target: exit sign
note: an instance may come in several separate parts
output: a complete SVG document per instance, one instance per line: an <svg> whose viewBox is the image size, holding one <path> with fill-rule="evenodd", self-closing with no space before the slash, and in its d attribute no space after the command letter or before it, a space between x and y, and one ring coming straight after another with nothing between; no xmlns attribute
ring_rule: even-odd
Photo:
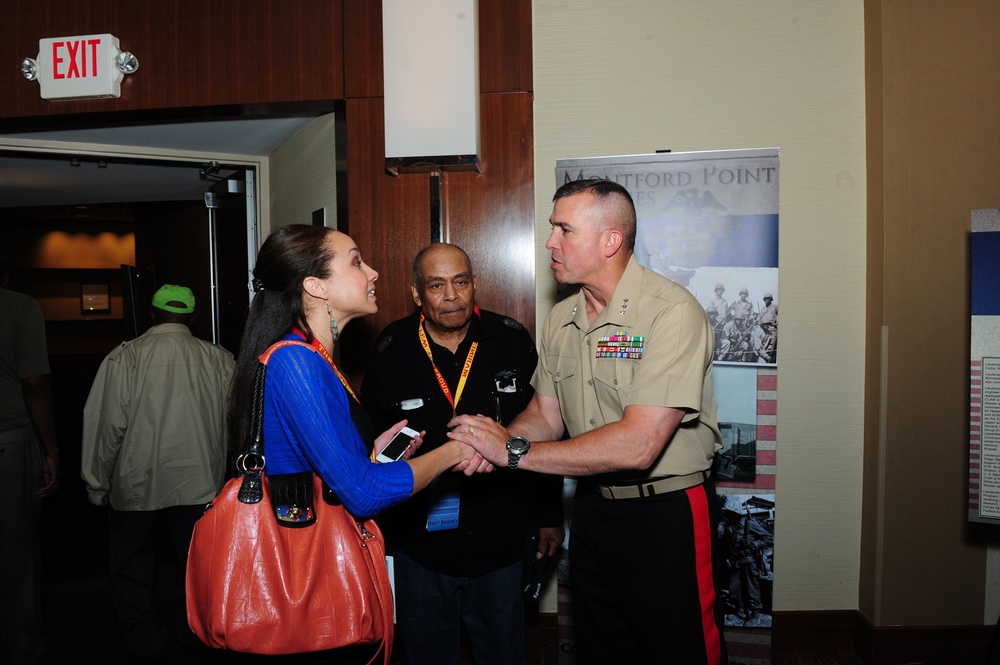
<svg viewBox="0 0 1000 665"><path fill-rule="evenodd" d="M120 97L120 84L125 75L115 66L115 59L119 52L119 39L109 33L89 35L40 39L37 63L37 78L41 88L41 98L49 100L60 100Z"/></svg>

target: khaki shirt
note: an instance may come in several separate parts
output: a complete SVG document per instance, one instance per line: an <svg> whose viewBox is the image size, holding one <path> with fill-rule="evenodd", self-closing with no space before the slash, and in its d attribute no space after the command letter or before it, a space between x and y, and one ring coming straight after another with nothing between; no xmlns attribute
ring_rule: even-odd
<svg viewBox="0 0 1000 665"><path fill-rule="evenodd" d="M681 424L654 465L646 473L635 471L614 480L689 474L710 468L715 452L721 449L721 435L717 425L712 373L714 339L705 311L687 289L640 265L632 256L610 302L592 325L588 323L584 296L582 292L557 304L545 320L539 342L539 363L531 383L539 394L558 398L562 417L572 437L621 419L627 405L670 406L685 411ZM634 357L598 357L619 352Z"/></svg>
<svg viewBox="0 0 1000 665"><path fill-rule="evenodd" d="M99 505L107 495L116 511L150 511L178 505L198 505L212 500L223 485L226 457L226 399L234 367L233 356L225 349L194 337L186 325L166 323L154 326L137 339L121 344L104 359L97 373L83 413L82 475L90 501Z"/></svg>

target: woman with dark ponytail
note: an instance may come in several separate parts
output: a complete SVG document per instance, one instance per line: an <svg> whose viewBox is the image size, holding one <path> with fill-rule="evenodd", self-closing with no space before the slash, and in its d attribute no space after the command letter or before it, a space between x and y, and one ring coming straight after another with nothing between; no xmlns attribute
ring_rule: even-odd
<svg viewBox="0 0 1000 665"><path fill-rule="evenodd" d="M379 274L363 261L359 250L349 236L324 226L291 225L279 228L268 237L260 249L251 284L256 293L250 307L230 394L228 422L232 445L242 446L249 425L258 356L279 340L296 340L312 347L294 344L274 350L266 370L263 431L268 476L315 471L355 516L368 517L405 500L443 472L453 469L470 474L491 467L471 448L453 440L428 453L411 459L412 450L398 462L379 464L372 461L371 450L380 449L407 423L403 420L377 437L353 390L333 361L334 345L340 332L355 318L377 312L375 283Z"/></svg>

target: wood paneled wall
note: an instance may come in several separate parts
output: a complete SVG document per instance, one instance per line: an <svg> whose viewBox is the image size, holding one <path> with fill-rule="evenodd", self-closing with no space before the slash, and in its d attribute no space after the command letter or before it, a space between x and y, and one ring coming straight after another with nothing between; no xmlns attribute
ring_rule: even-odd
<svg viewBox="0 0 1000 665"><path fill-rule="evenodd" d="M535 332L531 94L524 93L484 95L481 104L483 172L445 172L440 175L442 239L463 247L471 257L477 277L477 301L482 307L514 317ZM347 101L347 224L340 227L358 243L367 261L381 273L377 285L379 314L354 322L343 343L355 349L351 357L342 359L345 370L355 376L367 365L367 345L357 345L358 338L372 341L376 332L390 322L415 310L410 291L412 261L418 250L431 243L431 175L411 172L394 178L384 170L383 107L381 97Z"/></svg>
<svg viewBox="0 0 1000 665"><path fill-rule="evenodd" d="M534 232L530 1L479 0L482 172L444 172L440 174L440 207L442 238L467 249L477 274L479 305L515 317L535 332L533 241ZM366 368L371 340L384 325L415 310L410 289L412 260L418 250L431 242L431 174L411 173L393 177L384 170L384 137L382 65L381 1L345 2L345 151L346 223L340 227L352 236L380 275L378 283L379 314L353 323L344 338L342 366L354 378Z"/></svg>
<svg viewBox="0 0 1000 665"><path fill-rule="evenodd" d="M272 0L85 0L8 0L1 11L4 39L0 40L0 62L8 63L0 69L0 119L88 114L76 120L100 120L90 114L114 114L114 118L132 119L121 112L187 109L192 118L211 112L211 107L263 105L343 98L342 0L298 0L291 2ZM121 98L52 102L40 99L38 83L25 81L17 64L25 57L37 57L40 38L110 33L119 38L121 49L133 52L139 60L139 71L123 79Z"/></svg>
<svg viewBox="0 0 1000 665"><path fill-rule="evenodd" d="M338 176L338 225L357 241L365 257L379 272L379 315L353 323L340 349L347 370L355 379L364 370L373 337L385 324L414 310L409 287L412 257L431 240L431 175L423 174L388 175L384 168L381 0L214 0L208 4L199 0L10 0L0 12L5 39L0 40L0 62L17 63L25 56L36 57L40 38L110 32L140 59L140 71L124 80L121 98L51 103L40 99L37 83L24 81L16 64L0 69L0 88L11 93L0 97L0 127L28 130L78 125L123 124L167 116L181 120L225 115L302 112L338 108L338 158L344 169ZM472 257L478 277L480 306L510 315L535 330L533 239L534 235L531 0L479 0L482 173L442 173L439 182L442 238L463 246Z"/></svg>

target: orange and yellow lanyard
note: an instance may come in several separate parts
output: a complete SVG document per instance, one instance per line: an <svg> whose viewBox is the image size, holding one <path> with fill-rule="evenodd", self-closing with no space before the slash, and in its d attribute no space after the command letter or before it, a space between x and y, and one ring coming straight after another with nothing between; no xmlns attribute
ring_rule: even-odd
<svg viewBox="0 0 1000 665"><path fill-rule="evenodd" d="M310 345L317 350L324 359L328 362L349 395L360 405L360 401L345 377L336 365L333 359L318 338L314 337ZM294 327L291 332L305 340L306 334Z"/></svg>
<svg viewBox="0 0 1000 665"><path fill-rule="evenodd" d="M314 337L311 344L330 365L347 392L359 405L360 401L345 377L336 365L329 353L319 340ZM293 333L300 336L305 340L305 335L297 329L292 329ZM373 448L370 455L371 462L375 462L376 453Z"/></svg>
<svg viewBox="0 0 1000 665"><path fill-rule="evenodd" d="M331 366L347 392L359 405L360 401L345 377L336 365L333 359L323 345L319 341L318 339L314 338L312 344L327 361Z"/></svg>
<svg viewBox="0 0 1000 665"><path fill-rule="evenodd" d="M421 312L418 332L421 345L429 359L436 378L442 391L453 408L453 415L457 414L457 405L463 392L479 342L473 342L467 355L454 397L445 379L436 366L424 328L424 316Z"/></svg>

